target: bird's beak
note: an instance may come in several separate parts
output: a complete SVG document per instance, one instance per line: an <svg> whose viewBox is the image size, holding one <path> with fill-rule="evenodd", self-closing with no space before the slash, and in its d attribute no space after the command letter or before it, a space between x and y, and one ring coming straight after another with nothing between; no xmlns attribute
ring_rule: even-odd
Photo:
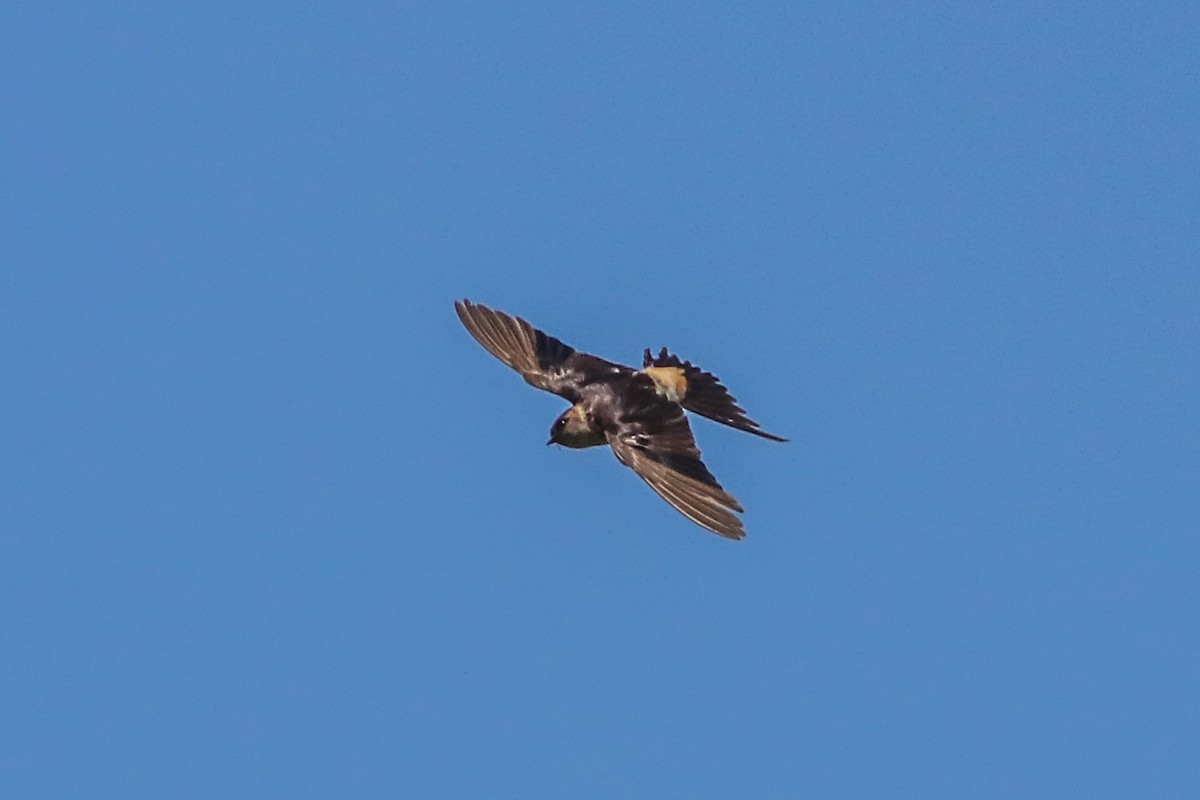
<svg viewBox="0 0 1200 800"><path fill-rule="evenodd" d="M554 444L554 439L551 437L546 443L547 446Z"/></svg>

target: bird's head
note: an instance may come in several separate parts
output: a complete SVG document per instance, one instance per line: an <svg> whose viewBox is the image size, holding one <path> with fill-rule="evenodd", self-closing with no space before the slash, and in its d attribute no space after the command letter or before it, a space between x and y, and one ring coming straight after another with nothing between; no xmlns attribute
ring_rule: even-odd
<svg viewBox="0 0 1200 800"><path fill-rule="evenodd" d="M550 436L547 445L556 444L574 448L584 448L604 444L607 440L603 431L597 426L583 408L577 405L571 407L557 418L551 427Z"/></svg>

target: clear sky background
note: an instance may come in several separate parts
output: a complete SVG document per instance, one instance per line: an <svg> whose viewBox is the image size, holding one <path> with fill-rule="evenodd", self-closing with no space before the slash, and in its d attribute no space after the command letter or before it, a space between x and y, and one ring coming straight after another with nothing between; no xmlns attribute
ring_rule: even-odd
<svg viewBox="0 0 1200 800"><path fill-rule="evenodd" d="M1193 798L1200 796L1200 20L1195 3L834 4L302 4L7 4L0 13L0 778L8 798L646 797ZM693 425L708 465L746 507L747 540L731 543L689 524L602 449L578 452L543 446L562 400L529 388L469 338L452 311L462 296L520 315L572 345L629 364L662 344L720 375L757 421L793 440L780 446L699 419Z"/></svg>

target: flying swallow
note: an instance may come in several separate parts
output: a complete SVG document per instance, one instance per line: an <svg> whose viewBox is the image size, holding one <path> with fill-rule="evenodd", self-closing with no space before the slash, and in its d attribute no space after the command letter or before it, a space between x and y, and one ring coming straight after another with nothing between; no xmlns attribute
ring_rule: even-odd
<svg viewBox="0 0 1200 800"><path fill-rule="evenodd" d="M646 348L641 371L578 351L523 320L465 300L455 302L456 313L470 334L494 356L522 375L531 386L563 396L573 405L553 422L548 443L579 449L608 444L620 462L632 469L664 500L696 524L730 539L741 539L746 535L741 521L733 512L744 512L737 500L725 491L703 463L684 411L690 411L718 422L775 442L788 440L759 429L715 376L662 349L656 357Z"/></svg>

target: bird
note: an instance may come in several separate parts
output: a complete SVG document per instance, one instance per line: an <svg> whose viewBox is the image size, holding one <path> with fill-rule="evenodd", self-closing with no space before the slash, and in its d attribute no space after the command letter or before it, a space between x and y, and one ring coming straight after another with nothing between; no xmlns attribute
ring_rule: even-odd
<svg viewBox="0 0 1200 800"><path fill-rule="evenodd" d="M685 410L768 440L785 443L787 439L765 431L745 413L718 378L662 348L656 356L645 348L641 370L580 352L518 318L463 298L455 302L456 313L470 335L496 358L520 374L529 385L561 396L573 404L554 421L547 444L580 449L608 444L621 464L629 467L665 501L697 525L728 539L741 540L746 534L739 514L745 511L703 464Z"/></svg>

